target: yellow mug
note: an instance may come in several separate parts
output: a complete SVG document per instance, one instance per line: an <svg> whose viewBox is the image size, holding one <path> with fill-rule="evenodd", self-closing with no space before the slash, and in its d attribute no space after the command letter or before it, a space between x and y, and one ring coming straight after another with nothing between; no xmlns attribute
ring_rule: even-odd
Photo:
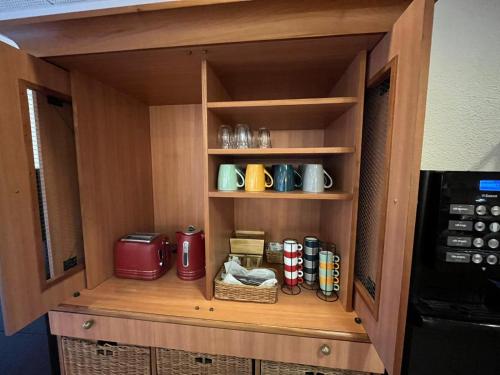
<svg viewBox="0 0 500 375"><path fill-rule="evenodd" d="M274 182L272 177L265 169L263 164L248 164L246 169L245 180L245 191L250 192L261 192L266 190L264 189L272 187ZM266 183L266 177L268 177L270 181L269 183Z"/></svg>

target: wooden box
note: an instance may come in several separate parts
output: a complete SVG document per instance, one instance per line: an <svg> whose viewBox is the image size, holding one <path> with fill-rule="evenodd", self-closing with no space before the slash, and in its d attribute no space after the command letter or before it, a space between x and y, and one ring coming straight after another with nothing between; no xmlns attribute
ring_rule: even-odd
<svg viewBox="0 0 500 375"><path fill-rule="evenodd" d="M264 251L265 237L265 231L258 231L236 230L230 239L230 250L232 254L241 254L258 255L262 256Z"/></svg>

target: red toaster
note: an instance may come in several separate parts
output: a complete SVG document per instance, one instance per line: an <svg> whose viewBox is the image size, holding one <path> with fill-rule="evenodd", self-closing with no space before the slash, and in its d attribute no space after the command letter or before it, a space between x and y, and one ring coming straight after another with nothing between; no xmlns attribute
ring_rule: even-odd
<svg viewBox="0 0 500 375"><path fill-rule="evenodd" d="M159 278L167 271L170 266L172 257L167 239L165 235L157 233L133 233L123 237L116 242L114 250L114 259L115 275L118 277L145 280L153 280Z"/></svg>

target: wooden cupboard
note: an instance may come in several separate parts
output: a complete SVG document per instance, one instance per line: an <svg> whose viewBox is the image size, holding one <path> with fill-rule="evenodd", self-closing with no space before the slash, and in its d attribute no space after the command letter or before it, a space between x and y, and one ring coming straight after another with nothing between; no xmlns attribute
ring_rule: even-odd
<svg viewBox="0 0 500 375"><path fill-rule="evenodd" d="M252 1L187 7L65 20L43 19L0 22L0 31L20 44L21 51L1 44L0 164L3 176L0 183L1 293L6 333L12 334L48 310L52 334L141 345L381 373L385 369L392 375L400 372L412 250L434 1L278 1ZM63 276L45 283L41 255L41 235L37 219L34 171L29 152L32 142L27 130L26 95L22 82L68 97L72 101L85 258L85 266L68 270ZM229 251L229 234L236 228L265 230L273 240L311 235L336 243L343 264L338 302L325 303L308 290L294 297L280 293L276 305L213 300L213 280ZM113 277L113 241L131 231L162 231L173 241L176 230L192 223L206 232L206 278L190 282L178 280L173 269L157 281L148 282L120 279ZM256 161L267 164L321 162L334 177L334 188L323 193L219 192L216 188L217 167L224 162L243 164ZM273 149L224 150L217 147L217 128L222 124L242 122L271 129ZM331 355L321 352L323 345L331 346Z"/></svg>

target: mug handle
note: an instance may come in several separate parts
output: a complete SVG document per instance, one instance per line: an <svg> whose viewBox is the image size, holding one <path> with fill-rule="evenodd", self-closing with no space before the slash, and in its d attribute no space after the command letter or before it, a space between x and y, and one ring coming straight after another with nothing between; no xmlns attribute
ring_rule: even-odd
<svg viewBox="0 0 500 375"><path fill-rule="evenodd" d="M302 270L298 270L297 273L298 277L301 278L303 277L303 271Z"/></svg>
<svg viewBox="0 0 500 375"><path fill-rule="evenodd" d="M303 249L303 245L299 243L298 245L297 243L297 249L298 251L302 251Z"/></svg>
<svg viewBox="0 0 500 375"><path fill-rule="evenodd" d="M326 178L325 177L325 181L327 177L328 180L329 178L329 183L325 183L324 188L328 188L327 189L332 187L333 185L333 180L331 176L324 170L323 171Z"/></svg>
<svg viewBox="0 0 500 375"><path fill-rule="evenodd" d="M303 183L302 175L296 170L294 168L294 174L298 176L300 180L301 181L297 184L295 184L295 188L301 188Z"/></svg>
<svg viewBox="0 0 500 375"><path fill-rule="evenodd" d="M239 169L236 169L237 177L240 177L242 181L243 182L239 183L237 181L237 187L240 188L241 188L245 186L245 177Z"/></svg>
<svg viewBox="0 0 500 375"><path fill-rule="evenodd" d="M298 265L302 265L303 263L303 258L302 257L298 257L297 259L297 263Z"/></svg>
<svg viewBox="0 0 500 375"><path fill-rule="evenodd" d="M270 183L265 183L265 187L268 188L272 187L274 183L273 177L272 177L268 171L264 169L264 172L267 177L269 177L270 181Z"/></svg>

